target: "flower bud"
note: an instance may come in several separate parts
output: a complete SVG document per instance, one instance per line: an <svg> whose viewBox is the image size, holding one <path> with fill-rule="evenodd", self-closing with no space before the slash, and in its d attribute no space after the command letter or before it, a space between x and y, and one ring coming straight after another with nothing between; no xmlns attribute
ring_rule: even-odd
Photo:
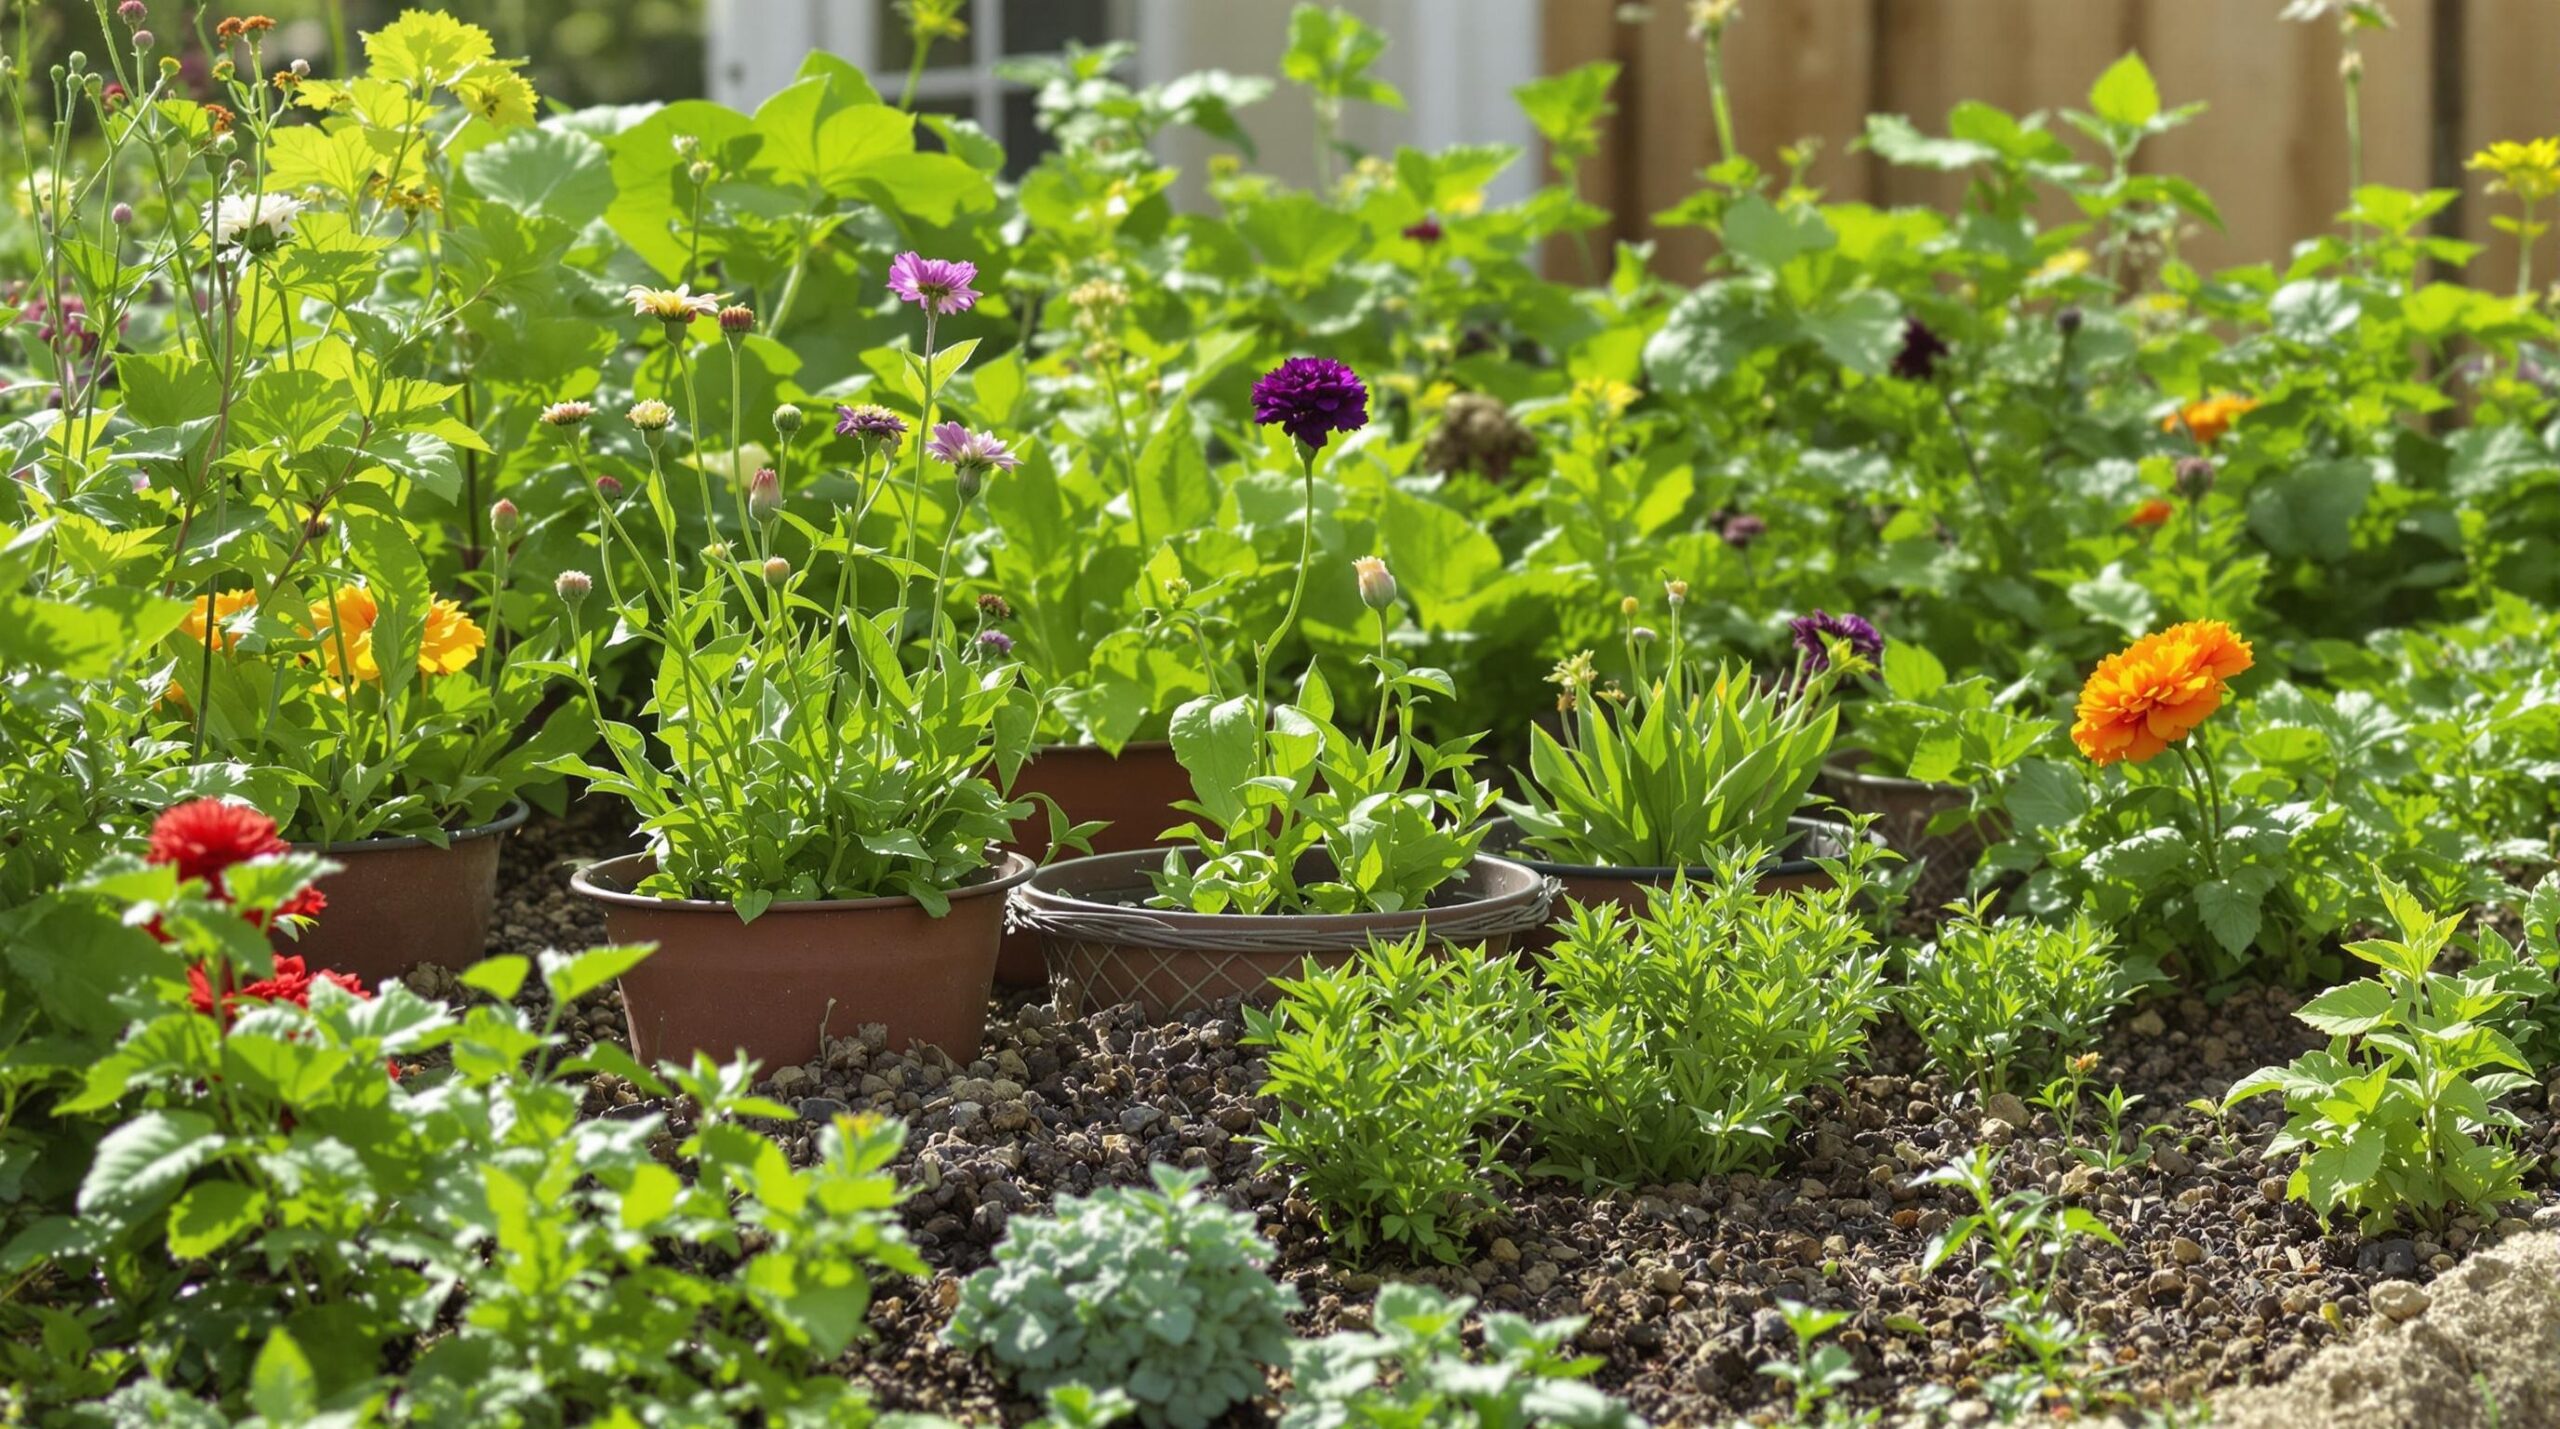
<svg viewBox="0 0 2560 1429"><path fill-rule="evenodd" d="M749 479L746 504L750 518L761 524L768 524L778 517L784 502L777 473L771 468L758 468Z"/></svg>
<svg viewBox="0 0 2560 1429"><path fill-rule="evenodd" d="M598 476L595 481L595 489L605 502L611 504L619 501L624 492L624 485L610 474Z"/></svg>
<svg viewBox="0 0 2560 1429"><path fill-rule="evenodd" d="M980 595L975 603L983 619L998 623L1012 619L1014 612L1006 598L1000 594L989 592Z"/></svg>
<svg viewBox="0 0 2560 1429"><path fill-rule="evenodd" d="M2178 458L2173 467L2176 490L2190 501L2198 500L2213 489L2218 474L2212 459L2196 455Z"/></svg>
<svg viewBox="0 0 2560 1429"><path fill-rule="evenodd" d="M582 604L592 591L592 581L588 574L582 571L572 569L563 571L555 578L555 592L562 600L573 608Z"/></svg>
<svg viewBox="0 0 2560 1429"><path fill-rule="evenodd" d="M521 525L520 509L510 499L500 498L491 505L488 516L490 529L500 537L511 536Z"/></svg>
<svg viewBox="0 0 2560 1429"><path fill-rule="evenodd" d="M1177 576L1166 580L1164 587L1164 597L1169 609L1179 610L1186 604L1192 592L1192 584L1185 578Z"/></svg>
<svg viewBox="0 0 2560 1429"><path fill-rule="evenodd" d="M149 492L151 485L149 476L142 472L134 472L130 478L130 486L135 495L144 495Z"/></svg>
<svg viewBox="0 0 2560 1429"><path fill-rule="evenodd" d="M138 29L133 33L132 40L135 49L140 52L148 52L156 46L156 37L152 31L147 29Z"/></svg>
<svg viewBox="0 0 2560 1429"><path fill-rule="evenodd" d="M2055 321L2060 333L2067 339L2076 335L2081 329L2085 319L2083 311L2076 306L2062 308L2056 315Z"/></svg>
<svg viewBox="0 0 2560 1429"><path fill-rule="evenodd" d="M120 227L131 226L136 214L129 203L117 203L110 211L111 222Z"/></svg>
<svg viewBox="0 0 2560 1429"><path fill-rule="evenodd" d="M731 337L738 337L752 331L755 325L756 315L752 309L743 305L731 305L720 309L717 315L717 321L721 331Z"/></svg>
<svg viewBox="0 0 2560 1429"><path fill-rule="evenodd" d="M1672 608L1676 609L1684 604L1689 590L1688 583L1684 580L1673 579L1665 582L1665 590L1668 603Z"/></svg>
<svg viewBox="0 0 2560 1429"><path fill-rule="evenodd" d="M714 175L713 166L707 161L697 160L688 165L687 174L691 182L697 186L706 185Z"/></svg>
<svg viewBox="0 0 2560 1429"><path fill-rule="evenodd" d="M772 423L778 434L788 437L797 433L801 428L805 420L803 412L796 405L786 403L776 406L772 415Z"/></svg>
<svg viewBox="0 0 2560 1429"><path fill-rule="evenodd" d="M675 415L672 408L662 400L644 399L635 403L627 410L626 417L631 425L646 434L653 436L663 432L674 423Z"/></svg>
<svg viewBox="0 0 2560 1429"><path fill-rule="evenodd" d="M772 586L779 587L785 583L791 574L792 566L788 559L779 555L770 557L763 563L762 572L767 583Z"/></svg>
<svg viewBox="0 0 2560 1429"><path fill-rule="evenodd" d="M1638 613L1641 604L1636 597L1631 595L1621 598L1620 607L1622 615L1631 617Z"/></svg>
<svg viewBox="0 0 2560 1429"><path fill-rule="evenodd" d="M973 464L960 466L954 470L954 487L956 496L961 505L966 506L975 501L983 486L983 472L982 467Z"/></svg>
<svg viewBox="0 0 2560 1429"><path fill-rule="evenodd" d="M145 0L121 0L116 12L120 20L130 28L138 29L148 18L149 8Z"/></svg>
<svg viewBox="0 0 2560 1429"><path fill-rule="evenodd" d="M576 401L567 401L547 405L538 416L542 424L564 428L582 425L593 415L594 408L588 403Z"/></svg>
<svg viewBox="0 0 2560 1429"><path fill-rule="evenodd" d="M1719 534L1726 545L1738 550L1746 550L1766 533L1767 527L1764 518L1747 513L1732 515L1722 526Z"/></svg>
<svg viewBox="0 0 2560 1429"><path fill-rule="evenodd" d="M297 79L307 79L312 69L306 59L295 58L288 67L290 73Z"/></svg>
<svg viewBox="0 0 2560 1429"><path fill-rule="evenodd" d="M1354 560L1358 592L1363 604L1372 610L1382 612L1395 605L1398 594L1397 584L1385 561L1377 556L1362 556Z"/></svg>
<svg viewBox="0 0 2560 1429"><path fill-rule="evenodd" d="M1630 638L1638 645L1648 644L1658 638L1658 632L1647 626L1635 626L1630 633Z"/></svg>

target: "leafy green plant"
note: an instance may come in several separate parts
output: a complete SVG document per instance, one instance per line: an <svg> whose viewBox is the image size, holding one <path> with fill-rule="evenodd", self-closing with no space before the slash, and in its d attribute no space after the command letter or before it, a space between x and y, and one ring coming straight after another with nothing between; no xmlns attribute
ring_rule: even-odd
<svg viewBox="0 0 2560 1429"><path fill-rule="evenodd" d="M2545 1068L2560 1060L2560 874L2547 875L2521 903L2522 924L2520 940L2511 942L2495 928L2484 924L2470 941L2473 971L2491 980L2506 1000L2489 1021L2510 1038L2520 1055L2535 1068Z"/></svg>
<svg viewBox="0 0 2560 1429"><path fill-rule="evenodd" d="M1958 904L1928 944L1909 953L1894 1004L1927 1049L1933 1063L1986 1096L2012 1090L2015 1077L2034 1087L2063 1071L2068 1061L2095 1045L2109 1017L2131 997L2136 985L2117 960L2107 931L2084 916L2060 927L2023 919L1990 919L1988 897Z"/></svg>
<svg viewBox="0 0 2560 1429"><path fill-rule="evenodd" d="M1399 1282L1380 1288L1368 1331L1341 1331L1295 1344L1290 1363L1292 1380L1281 1429L1385 1429L1426 1424L1454 1429L1533 1429L1641 1429L1643 1421L1610 1396L1583 1381L1602 1365L1599 1357L1567 1355L1565 1346L1584 1324L1579 1318L1535 1322L1505 1311L1483 1316L1481 1350L1471 1350L1461 1332L1474 1300Z"/></svg>
<svg viewBox="0 0 2560 1429"><path fill-rule="evenodd" d="M1157 1165L1154 1191L1106 1188L1084 1197L1061 1196L1052 1216L1015 1218L989 1266L965 1281L946 1337L962 1349L983 1352L1018 1385L1036 1392L1071 1382L1121 1388L1135 1401L1141 1422L1183 1429L1209 1424L1230 1407L1264 1391L1262 1366L1287 1360L1295 1292L1271 1280L1263 1268L1272 1253L1247 1216L1203 1200L1197 1191L1204 1174Z"/></svg>
<svg viewBox="0 0 2560 1429"><path fill-rule="evenodd" d="M1397 942L1377 942L1337 968L1310 967L1297 979L1275 981L1279 1002L1270 1012L1246 1004L1247 1044L1269 1049L1262 1095L1278 1101L1278 1112L1256 1132L1267 1165L1288 1170L1294 1187L1317 1206L1329 1236L1353 1258L1384 1245L1454 1263L1463 1259L1469 1232L1497 1208L1497 1185L1514 1173L1500 1157L1504 1127L1527 1100L1510 1067L1535 1028L1537 993L1518 959L1477 949L1442 951L1418 934Z"/></svg>
<svg viewBox="0 0 2560 1429"><path fill-rule="evenodd" d="M2032 1186L2001 1193L1996 1182L1996 1152L1981 1147L1929 1175L1926 1182L1960 1189L1973 1199L1975 1210L1955 1218L1929 1242L1923 1257L1923 1273L1934 1272L1971 1245L1976 1260L2003 1298L1990 1312L2013 1350L2027 1362L1985 1384L1990 1398L2009 1418L2040 1410L2056 1395L2077 1404L2091 1380L2102 1380L2111 1370L2093 1364L2099 1340L2064 1310L2056 1298L2077 1243L2085 1238L2119 1246L2121 1240L2091 1210L2064 1204Z"/></svg>
<svg viewBox="0 0 2560 1429"><path fill-rule="evenodd" d="M900 1193L885 1171L903 1136L897 1123L847 1117L819 1130L814 1163L800 1170L746 1120L788 1118L789 1110L752 1095L750 1065L642 1068L608 1044L569 1059L559 1024L570 1005L645 958L642 947L484 960L464 980L492 998L459 1015L389 982L376 994L272 951L261 926L298 901L323 861L291 853L229 863L209 878L120 857L51 898L38 951L55 966L115 969L117 980L54 984L125 1027L103 1054L66 1062L79 1021L50 1012L12 1057L5 1142L32 1128L57 1153L80 1152L83 1128L103 1129L68 1185L49 1174L22 1182L0 1259L22 1290L0 1313L0 1363L21 1404L55 1407L113 1393L110 1413L189 1401L189 1423L254 1409L270 1422L309 1422L320 1404L363 1406L381 1423L576 1423L615 1410L720 1420L751 1412L864 1423L863 1392L823 1369L860 1336L875 1276L924 1271L892 1214ZM692 1171L681 1178L654 1153L662 1119L582 1120L578 1086L600 1070L697 1109L691 1130L668 1146ZM537 973L550 999L540 1022L507 1001Z"/></svg>
<svg viewBox="0 0 2560 1429"><path fill-rule="evenodd" d="M1973 822L1998 805L2003 776L2060 727L2055 721L2021 715L2015 708L2038 692L2037 681L2022 678L1998 689L1984 674L1952 680L1941 662L1924 648L1907 640L1889 642L1879 662L1876 695L1849 706L1844 748L1864 754L1869 772L1968 789L1974 794L1971 808L1939 817L1947 826L1932 825L1930 833L1947 833L1960 822Z"/></svg>
<svg viewBox="0 0 2560 1429"><path fill-rule="evenodd" d="M2326 1219L2337 1210L2349 1212L2369 1231L2410 1217L2431 1225L2458 1211L2487 1211L2521 1194L2522 1161L2499 1137L2519 1124L2514 1113L2496 1105L2499 1098L2534 1082L2533 1068L2496 1023L2511 996L2493 972L2442 972L2435 966L2463 920L2460 915L2434 915L2406 887L2385 879L2379 892L2397 935L2352 941L2345 949L2377 973L2332 987L2298 1008L2296 1017L2331 1038L2329 1046L2241 1079L2224 1098L2224 1107L2270 1092L2284 1097L2287 1123L2268 1145L2268 1157L2299 1154L2286 1191Z"/></svg>
<svg viewBox="0 0 2560 1429"><path fill-rule="evenodd" d="M1792 1413L1798 1425L1812 1422L1818 1413L1823 1426L1873 1423L1880 1416L1876 1410L1853 1418L1832 1400L1839 1391L1856 1382L1859 1375L1847 1351L1836 1344L1822 1343L1823 1337L1852 1319L1850 1312L1820 1308L1780 1296L1775 1305L1795 1342L1794 1360L1777 1360L1759 1366L1759 1372L1784 1384L1792 1395Z"/></svg>
<svg viewBox="0 0 2560 1429"><path fill-rule="evenodd" d="M1542 968L1548 992L1546 1024L1514 1061L1515 1075L1530 1096L1527 1119L1542 1169L1593 1185L1683 1181L1766 1163L1783 1145L1805 1093L1837 1080L1864 1055L1867 1031L1885 1006L1881 956L1857 905L1880 855L1858 840L1846 859L1825 861L1835 886L1818 892L1761 893L1752 885L1758 850L1725 856L1711 877L1649 892L1646 911L1572 905Z"/></svg>
<svg viewBox="0 0 2560 1429"><path fill-rule="evenodd" d="M1501 800L1528 849L1554 861L1622 867L1691 867L1737 845L1785 847L1788 820L1796 815L1831 745L1839 718L1830 700L1833 684L1865 663L1842 648L1840 662L1802 658L1790 678L1764 685L1745 667L1701 668L1689 659L1681 624L1687 584L1674 581L1668 591L1671 630L1661 671L1648 668L1647 648L1661 636L1633 624L1634 609L1627 610L1624 638L1634 681L1627 692L1602 687L1589 651L1561 663L1553 677L1568 718L1563 741L1533 725L1529 769L1518 781L1522 798Z"/></svg>

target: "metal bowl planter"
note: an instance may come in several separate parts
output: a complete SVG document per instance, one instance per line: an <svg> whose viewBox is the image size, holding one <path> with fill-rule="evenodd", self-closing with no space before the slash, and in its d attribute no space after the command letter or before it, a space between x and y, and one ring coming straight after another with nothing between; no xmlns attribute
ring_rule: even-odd
<svg viewBox="0 0 2560 1429"><path fill-rule="evenodd" d="M297 851L318 854L341 866L315 883L326 905L298 937L280 930L270 936L279 952L302 957L308 967L355 974L369 990L425 964L461 969L484 956L494 912L499 855L504 839L527 820L527 805L515 800L489 823L450 832L443 847L416 837L377 838L329 844L296 844Z"/></svg>
<svg viewBox="0 0 2560 1429"><path fill-rule="evenodd" d="M742 1051L768 1068L805 1063L822 1054L824 1035L850 1036L863 1024L883 1024L892 1050L927 1044L965 1065L981 1044L1007 895L1034 871L1028 857L1006 853L950 895L950 911L937 919L914 899L904 896L774 903L752 923L742 923L730 901L652 898L631 892L653 867L648 855L629 855L593 865L572 876L573 889L603 905L607 937L617 943L655 943L658 951L619 979L634 1053L645 1064L664 1058L687 1060L698 1050L723 1060Z"/></svg>
<svg viewBox="0 0 2560 1429"><path fill-rule="evenodd" d="M1092 854L1131 852L1159 845L1164 831L1186 821L1172 804L1192 796L1192 784L1166 741L1127 744L1116 756L1093 744L1045 745L1021 769L1012 788L1015 796L1043 793L1057 803L1071 822L1102 820L1109 826L1091 838ZM1000 986L1037 986L1048 980L1039 936L1027 930L1007 929L995 977ZM1038 858L1047 851L1044 810L1017 824L1010 850Z"/></svg>
<svg viewBox="0 0 2560 1429"><path fill-rule="evenodd" d="M1927 831L1939 814L1969 807L1972 798L1964 787L1864 772L1864 755L1853 753L1827 761L1819 774L1816 790L1851 812L1877 816L1874 826L1897 851L1922 864L1913 888L1916 910L1932 912L1966 895L1973 869L1990 844L2008 836L2009 822L2006 813L1998 810L1938 835Z"/></svg>
<svg viewBox="0 0 2560 1429"><path fill-rule="evenodd" d="M1268 1004L1272 979L1294 975L1306 961L1336 966L1377 939L1396 940L1425 929L1436 944L1505 950L1543 924L1554 890L1551 880L1518 864L1480 855L1428 909L1396 913L1324 914L1207 914L1143 906L1154 891L1146 870L1162 865L1162 848L1066 860L1039 871L1012 897L1011 926L1039 936L1061 1012L1073 1013L1133 1001L1153 1020L1168 1020L1232 997Z"/></svg>
<svg viewBox="0 0 2560 1429"><path fill-rule="evenodd" d="M1683 876L1694 882L1710 881L1719 875L1713 867L1626 867L1553 863L1520 850L1522 832L1508 816L1487 821L1486 854L1554 880L1562 897L1587 906L1613 902L1636 912L1644 908L1644 890L1668 886ZM1839 823L1799 816L1788 819L1789 843L1759 866L1756 888L1763 893L1826 889L1836 886L1831 874L1815 860L1846 856L1852 831ZM1536 950L1552 944L1552 929L1541 926L1526 944ZM1881 834L1870 828L1866 838L1880 848L1887 842Z"/></svg>

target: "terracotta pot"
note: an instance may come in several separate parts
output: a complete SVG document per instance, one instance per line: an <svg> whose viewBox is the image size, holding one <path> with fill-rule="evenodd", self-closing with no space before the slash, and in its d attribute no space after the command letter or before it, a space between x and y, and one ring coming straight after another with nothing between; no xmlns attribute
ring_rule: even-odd
<svg viewBox="0 0 2560 1429"><path fill-rule="evenodd" d="M1862 772L1863 754L1853 753L1828 761L1821 770L1816 790L1851 812L1877 815L1874 826L1896 850L1921 865L1912 888L1917 910L1932 911L1966 895L1971 873L1990 843L2007 837L2009 825L2005 812L1995 810L1982 819L1933 836L1926 830L1940 813L1968 808L1971 798L1963 787Z"/></svg>
<svg viewBox="0 0 2560 1429"><path fill-rule="evenodd" d="M1479 856L1430 909L1390 915L1204 914L1142 906L1153 890L1146 871L1161 863L1161 849L1067 860L1038 871L1013 898L1011 921L1040 935L1060 1010L1071 1013L1133 1001L1153 1020L1164 1021L1230 997L1268 1004L1272 978L1295 975L1306 961L1334 967L1376 939L1395 940L1427 927L1438 942L1504 951L1543 922L1552 893L1550 881L1512 862Z"/></svg>
<svg viewBox="0 0 2560 1429"><path fill-rule="evenodd" d="M894 1051L925 1043L963 1064L976 1057L983 1033L1006 895L1034 871L1029 858L1009 853L950 895L950 911L938 919L907 896L775 903L750 924L726 901L651 898L631 892L653 867L648 855L629 855L592 865L572 877L574 890L604 905L607 938L617 943L656 943L657 951L619 980L634 1052L643 1064L704 1051L721 1060L742 1052L770 1068L811 1062L823 1052L823 1035L850 1036L864 1024L883 1023Z"/></svg>
<svg viewBox="0 0 2560 1429"><path fill-rule="evenodd" d="M1567 864L1543 860L1517 850L1522 836L1516 824L1506 816L1489 820L1485 853L1554 879L1562 897L1587 906L1613 902L1636 912L1645 908L1645 889L1668 886L1683 874L1693 882L1714 879L1713 867L1621 867ZM1814 861L1817 857L1840 857L1848 850L1849 829L1839 824L1800 816L1789 819L1790 843L1762 864L1755 885L1762 894L1835 887L1833 877ZM1555 935L1552 926L1541 926L1523 944L1534 950L1552 945ZM1885 840L1871 829L1868 839L1881 846Z"/></svg>
<svg viewBox="0 0 2560 1429"><path fill-rule="evenodd" d="M1022 767L1012 791L1017 796L1041 792L1057 802L1071 822L1102 820L1109 825L1091 838L1093 854L1119 853L1160 846L1163 832L1187 820L1171 806L1194 793L1187 773L1176 760L1169 742L1129 743L1117 757L1092 744L1047 745ZM1048 973L1037 934L1008 929L999 957L995 981L1004 986L1044 985ZM1047 853L1044 810L1017 824L1009 849L1038 859Z"/></svg>
<svg viewBox="0 0 2560 1429"><path fill-rule="evenodd" d="M485 952L494 909L499 858L503 840L529 816L526 805L516 800L488 824L450 832L444 848L418 838L379 838L324 845L296 844L298 850L322 855L342 867L316 882L327 904L298 938L280 931L272 936L279 951L301 956L308 967L354 973L371 990L428 962L456 970L478 961Z"/></svg>

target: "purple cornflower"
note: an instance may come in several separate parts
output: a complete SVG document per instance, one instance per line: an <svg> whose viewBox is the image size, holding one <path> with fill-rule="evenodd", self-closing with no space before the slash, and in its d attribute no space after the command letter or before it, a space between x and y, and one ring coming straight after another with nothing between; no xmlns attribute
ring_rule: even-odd
<svg viewBox="0 0 2560 1429"><path fill-rule="evenodd" d="M1741 512L1730 517L1721 525L1720 536L1724 543L1736 549L1746 549L1767 533L1767 525L1764 519L1756 515Z"/></svg>
<svg viewBox="0 0 2560 1429"><path fill-rule="evenodd" d="M993 656L1000 658L1008 656L1012 653L1014 642L1006 633L996 630L983 630L976 637L976 644Z"/></svg>
<svg viewBox="0 0 2560 1429"><path fill-rule="evenodd" d="M1789 622L1794 645L1805 654L1805 667L1811 671L1829 669L1830 661L1826 638L1845 640L1855 654L1871 662L1880 660L1884 644L1883 637L1869 621L1855 614L1831 615L1818 608L1810 614L1794 618Z"/></svg>
<svg viewBox="0 0 2560 1429"><path fill-rule="evenodd" d="M903 418L887 409L874 405L849 406L840 404L837 408L838 418L834 430L838 436L857 435L867 442L881 443L894 453L909 429Z"/></svg>
<svg viewBox="0 0 2560 1429"><path fill-rule="evenodd" d="M1402 237L1421 244L1435 244L1443 238L1443 228L1436 218L1426 215L1420 220L1402 230Z"/></svg>
<svg viewBox="0 0 2560 1429"><path fill-rule="evenodd" d="M1256 423L1263 425L1281 425L1292 438L1308 447L1322 449L1332 432L1354 432L1367 425L1367 388L1350 366L1329 358L1292 357L1260 378L1251 389Z"/></svg>
<svg viewBox="0 0 2560 1429"><path fill-rule="evenodd" d="M963 473L982 473L989 469L1012 471L1019 463L1003 441L989 434L972 432L955 421L936 425L926 445L927 454Z"/></svg>
<svg viewBox="0 0 2560 1429"><path fill-rule="evenodd" d="M900 300L913 303L936 315L951 315L971 310L980 294L970 286L977 276L976 264L963 260L925 259L912 250L897 255L891 266L887 287Z"/></svg>
<svg viewBox="0 0 2560 1429"><path fill-rule="evenodd" d="M1911 381L1928 381L1935 377L1939 362L1951 351L1948 344L1926 324L1915 318L1906 320L1901 347L1892 364L1891 371L1894 376Z"/></svg>

